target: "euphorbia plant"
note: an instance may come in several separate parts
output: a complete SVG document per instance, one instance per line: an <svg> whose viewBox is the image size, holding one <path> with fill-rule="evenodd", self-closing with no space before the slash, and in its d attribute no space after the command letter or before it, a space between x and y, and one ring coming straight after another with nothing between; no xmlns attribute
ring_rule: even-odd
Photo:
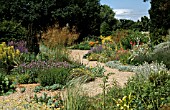
<svg viewBox="0 0 170 110"><path fill-rule="evenodd" d="M0 45L0 62L1 66L5 69L8 74L12 68L18 64L17 59L17 57L18 59L20 55L20 51L17 49L16 51L13 46L7 46L5 42L2 42Z"/></svg>

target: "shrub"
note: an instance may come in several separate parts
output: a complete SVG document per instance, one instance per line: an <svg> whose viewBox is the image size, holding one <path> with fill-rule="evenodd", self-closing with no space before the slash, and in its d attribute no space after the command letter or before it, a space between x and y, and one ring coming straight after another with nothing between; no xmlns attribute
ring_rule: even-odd
<svg viewBox="0 0 170 110"><path fill-rule="evenodd" d="M69 70L65 68L48 68L50 69L46 69L39 72L38 77L39 81L42 86L49 86L54 84L58 84L65 85L67 81L67 79L69 75Z"/></svg>
<svg viewBox="0 0 170 110"><path fill-rule="evenodd" d="M72 49L77 49L84 50L88 50L92 47L89 45L89 41L84 41L82 42L78 43L80 44L76 44L70 47Z"/></svg>
<svg viewBox="0 0 170 110"><path fill-rule="evenodd" d="M167 71L166 65L165 65L162 63L153 62L149 64L148 62L145 62L141 65L137 66L137 67L136 69L135 67L133 71L137 74L142 74L143 77L148 78L149 74L151 73L155 73L156 74L162 71L166 71L165 72Z"/></svg>
<svg viewBox="0 0 170 110"><path fill-rule="evenodd" d="M164 71L161 71L157 73L147 73L149 74L147 80L146 78L142 79L143 78L142 74L139 75L129 80L128 84L127 82L127 87L125 89L126 94L132 93L135 98L133 102L133 103L136 107L136 109L143 109L154 110L158 109L163 105L169 103L170 103L170 99L169 95L170 91L169 86L170 88L170 75L169 73Z"/></svg>
<svg viewBox="0 0 170 110"><path fill-rule="evenodd" d="M128 60L127 58L127 63L131 64L136 65L142 64L143 62L147 62L151 63L152 61L152 53L151 46L150 48L148 44L144 44L142 45L137 45L133 46L132 50L131 51L131 56L129 56Z"/></svg>
<svg viewBox="0 0 170 110"><path fill-rule="evenodd" d="M124 38L121 40L121 42L124 48L127 49L131 49L131 45L130 42L132 42L138 45L145 43L147 43L149 40L149 36L146 36L140 32L136 31L129 30L128 33L128 35Z"/></svg>
<svg viewBox="0 0 170 110"><path fill-rule="evenodd" d="M39 71L42 71L47 69L56 68L69 68L72 66L69 63L65 62L56 62L52 60L53 61L47 60L49 61L33 61L27 64L27 63L20 64L18 67L13 70L13 71L17 73L18 77L17 75L19 82L20 83L34 83L38 82L38 75Z"/></svg>
<svg viewBox="0 0 170 110"><path fill-rule="evenodd" d="M88 51L89 52L82 57L87 58L90 60L91 59L91 60L96 61L98 60L99 55L97 55L98 54L99 54L104 50L102 46L103 45L100 45L93 47ZM96 54L97 56L96 55L96 59L95 57ZM94 58L95 58L94 60L93 58ZM93 56L94 56L94 57L93 57ZM91 57L91 58L90 58L90 57Z"/></svg>
<svg viewBox="0 0 170 110"><path fill-rule="evenodd" d="M95 73L94 75L91 71L86 68L74 68L68 73L70 73L69 80L79 78L79 77L86 78L83 80L84 79L80 80L83 82L88 82L94 80L95 80ZM84 81L84 80L85 80L86 81Z"/></svg>
<svg viewBox="0 0 170 110"><path fill-rule="evenodd" d="M15 22L11 20L12 21L3 20L5 21L0 22L0 34L1 32L0 39L1 37L0 42L2 42L15 41L22 40L26 39L27 31L20 23Z"/></svg>
<svg viewBox="0 0 170 110"><path fill-rule="evenodd" d="M169 56L170 52L170 42L168 41L169 42L164 42L159 44L154 47L152 58L153 61L158 61L159 63L162 62L165 64L168 69L170 69L170 54Z"/></svg>
<svg viewBox="0 0 170 110"><path fill-rule="evenodd" d="M9 93L7 94L12 93L15 91L15 87L11 80L8 79L4 74L0 72L0 95L6 94Z"/></svg>

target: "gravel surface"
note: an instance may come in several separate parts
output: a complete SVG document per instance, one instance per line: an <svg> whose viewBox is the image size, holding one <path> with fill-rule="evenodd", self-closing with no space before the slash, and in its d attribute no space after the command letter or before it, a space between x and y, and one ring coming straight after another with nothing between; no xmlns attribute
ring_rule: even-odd
<svg viewBox="0 0 170 110"><path fill-rule="evenodd" d="M133 76L135 74L132 72L124 72L120 71L117 69L113 69L106 66L105 63L100 63L96 61L88 61L87 59L83 59L83 55L89 52L87 51L89 50L71 50L71 56L74 60L78 61L87 66L94 67L98 65L103 66L104 66L104 67L106 71L104 74L107 75L109 73L115 73L108 76L108 82L107 84L111 87L114 82L116 81L119 86L122 87L124 86L127 81L129 77ZM84 90L85 91L86 91L89 96L94 96L99 94L102 93L102 89L100 85L104 83L103 82L102 78L98 78L96 79L95 80L95 81L87 83L82 85Z"/></svg>

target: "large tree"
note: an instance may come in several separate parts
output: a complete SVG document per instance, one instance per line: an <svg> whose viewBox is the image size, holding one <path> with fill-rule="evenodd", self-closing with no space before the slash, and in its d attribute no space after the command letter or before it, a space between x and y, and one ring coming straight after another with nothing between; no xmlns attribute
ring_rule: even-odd
<svg viewBox="0 0 170 110"><path fill-rule="evenodd" d="M151 21L150 28L151 36L151 40L156 44L162 42L162 36L166 36L167 34L168 29L170 29L170 0L150 0L151 6L150 10L149 11ZM143 0L146 1L150 1L148 0Z"/></svg>
<svg viewBox="0 0 170 110"><path fill-rule="evenodd" d="M23 26L29 30L28 42L29 41L33 42L37 42L37 41L34 36L41 31L42 31L46 30L48 26L53 26L57 21L61 27L66 25L67 24L72 27L72 26L76 26L78 33L79 31L81 35L80 39L81 38L89 34L99 35L100 33L100 1L98 0L0 0L0 17L1 15L0 21L1 23L4 19L7 20L13 20L17 22L20 22Z"/></svg>
<svg viewBox="0 0 170 110"><path fill-rule="evenodd" d="M101 23L100 28L100 34L105 35L106 36L111 34L114 29L114 28L118 21L119 20L115 19L115 14L112 8L111 8L107 5L101 5L100 12Z"/></svg>

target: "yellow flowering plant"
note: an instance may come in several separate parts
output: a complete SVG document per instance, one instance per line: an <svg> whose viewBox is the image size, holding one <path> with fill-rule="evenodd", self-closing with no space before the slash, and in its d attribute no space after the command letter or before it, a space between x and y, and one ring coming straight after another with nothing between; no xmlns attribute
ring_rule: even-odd
<svg viewBox="0 0 170 110"><path fill-rule="evenodd" d="M0 45L0 63L2 67L6 69L7 73L9 73L9 72L14 66L18 65L17 59L18 59L20 55L20 51L18 49L16 50L15 51L14 46L7 46L5 42L2 42Z"/></svg>
<svg viewBox="0 0 170 110"><path fill-rule="evenodd" d="M113 40L111 36L107 36L107 37L101 35L100 38L102 40L102 44L104 44L108 42L113 42Z"/></svg>

